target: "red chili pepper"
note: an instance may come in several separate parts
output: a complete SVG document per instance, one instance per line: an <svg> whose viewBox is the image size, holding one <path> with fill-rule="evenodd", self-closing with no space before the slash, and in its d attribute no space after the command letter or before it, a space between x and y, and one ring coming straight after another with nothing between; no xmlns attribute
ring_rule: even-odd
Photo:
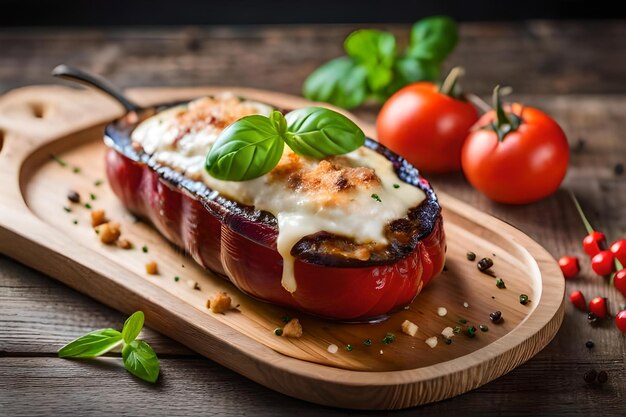
<svg viewBox="0 0 626 417"><path fill-rule="evenodd" d="M615 271L614 257L613 253L608 250L603 250L605 251L601 251L594 256L591 261L591 266L594 272L599 275L604 276L608 275Z"/></svg>
<svg viewBox="0 0 626 417"><path fill-rule="evenodd" d="M594 297L589 303L589 311L594 314L597 318L602 319L606 318L608 316L608 312L606 298L602 297Z"/></svg>
<svg viewBox="0 0 626 417"><path fill-rule="evenodd" d="M626 268L622 269L615 274L613 278L613 283L616 289L625 297L626 297Z"/></svg>
<svg viewBox="0 0 626 417"><path fill-rule="evenodd" d="M626 333L626 310L622 310L616 315L615 319L615 323L618 328L622 333Z"/></svg>
<svg viewBox="0 0 626 417"><path fill-rule="evenodd" d="M574 306L580 310L585 311L586 311L586 303L585 298L581 291L578 290L573 292L570 295L570 300Z"/></svg>
<svg viewBox="0 0 626 417"><path fill-rule="evenodd" d="M604 234L596 231L591 231L583 240L583 248L585 252L591 257L592 257L599 253L606 244L606 238Z"/></svg>
<svg viewBox="0 0 626 417"><path fill-rule="evenodd" d="M572 278L577 275L580 271L580 267L578 258L573 256L564 256L559 259L558 263L565 278Z"/></svg>
<svg viewBox="0 0 626 417"><path fill-rule="evenodd" d="M617 260L624 266L626 266L626 239L622 239L615 242L611 245L610 250L614 255Z"/></svg>
<svg viewBox="0 0 626 417"><path fill-rule="evenodd" d="M572 198L576 208L586 229L588 234L583 240L583 249L591 258L601 251L606 247L606 238L604 234L600 232L595 231L587 219L578 201L573 193L571 193Z"/></svg>

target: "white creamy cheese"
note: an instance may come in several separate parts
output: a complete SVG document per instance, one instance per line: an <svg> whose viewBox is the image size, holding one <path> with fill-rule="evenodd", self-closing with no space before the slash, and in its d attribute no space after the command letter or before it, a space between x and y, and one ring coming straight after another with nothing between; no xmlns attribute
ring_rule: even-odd
<svg viewBox="0 0 626 417"><path fill-rule="evenodd" d="M388 160L376 152L363 147L344 156L344 162L353 167L367 167L373 169L380 181L372 186L357 187L344 192L340 195L322 191L299 191L289 187L286 180L277 179L269 174L252 180L239 182L219 180L210 176L204 169L206 155L225 125L197 122L187 124L179 122L185 113L197 106L203 105L203 116L208 121L212 117L231 122L250 113L268 115L272 109L264 104L248 101L240 101L231 94L209 99L199 99L186 106L179 106L160 113L142 122L132 134L132 140L141 144L153 160L173 168L196 180L202 180L210 188L234 200L271 213L277 218L279 231L276 248L283 258L283 286L289 293L298 290L294 274L294 257L290 254L294 245L304 237L322 231L352 238L358 243L368 243L387 244L383 230L390 221L407 216L409 208L416 206L426 198L423 191L400 181ZM320 161L301 157L302 164L308 168L314 169ZM283 158L288 157L292 152L286 145Z"/></svg>

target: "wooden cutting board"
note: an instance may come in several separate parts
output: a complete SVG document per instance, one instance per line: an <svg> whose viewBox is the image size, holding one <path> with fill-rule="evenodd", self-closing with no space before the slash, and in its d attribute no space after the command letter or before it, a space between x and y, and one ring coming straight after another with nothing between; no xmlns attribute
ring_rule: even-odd
<svg viewBox="0 0 626 417"><path fill-rule="evenodd" d="M124 112L118 105L98 93L55 86L33 86L12 91L0 98L0 251L124 313L144 310L147 324L213 360L261 384L291 396L326 405L359 409L396 409L437 401L464 393L509 372L544 348L555 335L563 319L564 281L557 264L543 248L520 231L439 191L448 243L447 269L428 286L410 307L377 324L349 324L326 321L248 298L225 280L199 268L189 257L171 245L147 224L138 222L123 208L105 183L102 135L104 124ZM191 98L226 90L287 109L311 104L302 98L258 90L238 88L154 88L129 90L129 95L143 105ZM89 224L89 210L84 205L105 209L108 217L122 223L122 235L134 243L132 251L100 244ZM206 300L219 289L230 293L239 309L215 316L206 307ZM480 272L466 256L468 251L494 259L493 272L507 283L505 290L496 287L494 278ZM299 317L305 331L301 340L274 336L273 329L282 326L284 317ZM406 318L420 326L416 338L401 334L400 325ZM439 334L447 326L462 330L447 345ZM159 276L146 275L144 264L153 260L158 262ZM82 204L70 204L65 197L70 189L81 193ZM465 332L468 326L488 326L471 339ZM489 321L489 312L501 310L503 320L496 324ZM395 342L387 344L381 340L388 332L396 335ZM431 349L424 340L437 335L438 345ZM369 136L375 137L373 126L360 123ZM518 301L522 292L532 300L524 306ZM443 317L437 313L441 306L448 311ZM337 353L329 352L329 345L337 345ZM64 160L64 166L50 156Z"/></svg>

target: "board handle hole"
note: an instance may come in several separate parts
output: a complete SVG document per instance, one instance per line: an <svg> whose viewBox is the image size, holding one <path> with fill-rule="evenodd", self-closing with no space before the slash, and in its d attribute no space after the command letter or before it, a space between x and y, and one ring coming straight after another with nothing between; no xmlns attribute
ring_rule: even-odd
<svg viewBox="0 0 626 417"><path fill-rule="evenodd" d="M33 116L37 118L44 118L46 114L46 108L43 103L31 103L31 105L30 105Z"/></svg>

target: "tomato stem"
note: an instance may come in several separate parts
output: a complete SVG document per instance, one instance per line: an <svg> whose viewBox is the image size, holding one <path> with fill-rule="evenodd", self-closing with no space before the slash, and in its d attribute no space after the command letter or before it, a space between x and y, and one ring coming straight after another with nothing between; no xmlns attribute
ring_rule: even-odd
<svg viewBox="0 0 626 417"><path fill-rule="evenodd" d="M461 77L465 74L464 68L458 66L453 68L452 68L444 80L439 89L439 93L444 94L450 97L457 99L458 95L454 93L455 88L458 80Z"/></svg>
<svg viewBox="0 0 626 417"><path fill-rule="evenodd" d="M589 234L593 233L595 231L587 219L575 195L571 190L570 194L577 210L588 233Z"/></svg>
<svg viewBox="0 0 626 417"><path fill-rule="evenodd" d="M499 142L502 142L507 134L517 130L517 129L521 123L521 118L512 112L507 114L502 106L500 90L500 86L496 85L493 92L493 107L496 113L496 120L491 123L490 127L497 134Z"/></svg>

